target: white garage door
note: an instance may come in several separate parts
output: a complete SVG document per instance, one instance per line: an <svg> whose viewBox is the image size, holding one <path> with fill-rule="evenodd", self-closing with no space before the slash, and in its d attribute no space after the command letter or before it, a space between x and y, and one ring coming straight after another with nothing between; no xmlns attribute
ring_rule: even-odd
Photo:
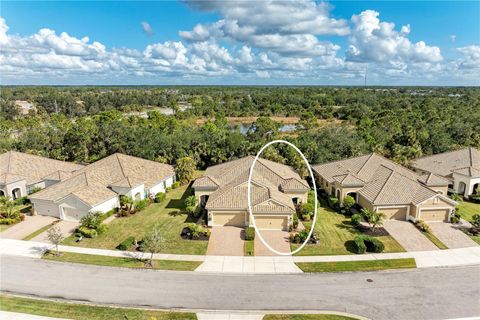
<svg viewBox="0 0 480 320"><path fill-rule="evenodd" d="M88 214L88 211L71 208L63 208L64 216L64 220L73 221L78 221L84 216Z"/></svg>

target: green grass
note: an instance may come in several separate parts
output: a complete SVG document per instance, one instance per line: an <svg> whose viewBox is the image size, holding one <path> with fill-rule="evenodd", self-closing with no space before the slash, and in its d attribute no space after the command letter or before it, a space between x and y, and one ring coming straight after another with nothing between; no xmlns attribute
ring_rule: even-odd
<svg viewBox="0 0 480 320"><path fill-rule="evenodd" d="M41 258L48 260L85 264L104 266L122 267L131 268L145 268L145 260L140 260L135 258L115 257L96 255L73 253L62 252L60 256L56 256L51 253L47 253ZM165 270L188 271L193 271L202 263L197 261L188 261L166 260L154 260L154 269Z"/></svg>
<svg viewBox="0 0 480 320"><path fill-rule="evenodd" d="M480 235L476 235L478 236L470 236L470 238L478 244L480 245Z"/></svg>
<svg viewBox="0 0 480 320"><path fill-rule="evenodd" d="M326 262L319 262L297 263L297 265L303 272L333 272L356 271L370 271L392 269L416 268L415 258L405 258L403 259L391 259L379 260L357 261Z"/></svg>
<svg viewBox="0 0 480 320"><path fill-rule="evenodd" d="M317 219L315 229L319 238L319 244L308 244L299 252L295 255L340 255L355 254L349 250L351 241L358 235L362 233L350 223L350 219L328 208L322 206L318 208ZM391 236L379 236L378 238L385 246L384 252L405 252L404 248ZM296 249L301 245L292 243L291 248L292 251ZM310 224L305 222L307 230Z"/></svg>
<svg viewBox="0 0 480 320"><path fill-rule="evenodd" d="M245 256L254 256L254 240L249 240L244 242Z"/></svg>
<svg viewBox="0 0 480 320"><path fill-rule="evenodd" d="M141 240L147 232L157 225L160 229L162 235L166 241L165 250L161 253L182 254L188 254L205 255L209 241L183 240L180 236L181 230L185 227L187 223L196 221L196 219L190 218L184 211L184 201L191 191L185 186L180 187L169 191L165 201L159 204L153 203L145 209L129 217L116 219L109 224L106 232L94 238L89 239L85 238L80 242L76 242L76 237L71 236L62 243L65 245L110 249L115 249L117 245L130 236L134 236L136 240Z"/></svg>
<svg viewBox="0 0 480 320"><path fill-rule="evenodd" d="M50 228L55 224L53 223L50 224L39 229L30 234L21 240L27 240L27 241L32 239L40 234L44 232Z"/></svg>
<svg viewBox="0 0 480 320"><path fill-rule="evenodd" d="M448 249L448 247L440 240L433 234L430 232L421 232L433 243L440 249Z"/></svg>
<svg viewBox="0 0 480 320"><path fill-rule="evenodd" d="M10 224L12 225L0 225L0 232L2 232L8 229L9 228L15 224Z"/></svg>
<svg viewBox="0 0 480 320"><path fill-rule="evenodd" d="M5 295L0 295L0 310L6 311L23 313L49 317L62 318L78 320L83 320L87 319L92 320L149 320L153 319L158 320L170 320L197 319L194 313L169 312L148 310L105 307L87 305L81 304L67 303L9 296Z"/></svg>
<svg viewBox="0 0 480 320"><path fill-rule="evenodd" d="M265 315L262 320L354 320L358 318L355 318L339 315L319 314L294 314L288 315L290 314L278 315L273 314L271 315Z"/></svg>
<svg viewBox="0 0 480 320"><path fill-rule="evenodd" d="M458 211L463 219L470 221L472 220L474 214L480 214L480 204L466 201L460 201L458 207Z"/></svg>

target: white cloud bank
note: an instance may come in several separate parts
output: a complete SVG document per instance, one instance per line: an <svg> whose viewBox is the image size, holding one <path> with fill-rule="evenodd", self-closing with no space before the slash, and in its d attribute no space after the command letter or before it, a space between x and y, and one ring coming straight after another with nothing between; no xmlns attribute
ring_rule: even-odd
<svg viewBox="0 0 480 320"><path fill-rule="evenodd" d="M252 7L251 2L213 1L186 2L196 10L214 11L221 16L220 20L205 24L197 24L192 30L179 32L181 39L147 45L143 50L124 48L107 49L103 44L85 37L80 39L63 32L58 34L53 30L45 28L30 36L11 35L6 21L0 17L0 71L2 84L19 84L132 83L136 84L167 83L288 83L311 84L362 84L365 67L368 63L370 84L478 84L480 60L480 46L474 45L457 48L457 59L449 60L442 56L440 48L427 44L423 41L413 42L408 38L413 29L410 25L403 25L398 31L393 23L380 21L378 11L367 10L353 16L350 21L332 18L327 4L305 0L296 2L263 1ZM337 44L323 40L327 36L344 36L348 41L348 47L343 49Z"/></svg>

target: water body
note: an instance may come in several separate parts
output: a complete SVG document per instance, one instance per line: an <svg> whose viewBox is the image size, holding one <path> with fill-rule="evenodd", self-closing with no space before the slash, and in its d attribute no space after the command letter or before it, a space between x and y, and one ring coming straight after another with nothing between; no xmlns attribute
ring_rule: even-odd
<svg viewBox="0 0 480 320"><path fill-rule="evenodd" d="M248 131L252 128L253 124L243 123L240 124L230 125L231 130L234 131L238 130L241 134L246 135ZM299 130L300 126L296 124L283 124L279 126L278 131L284 133L288 133L295 132L298 128Z"/></svg>

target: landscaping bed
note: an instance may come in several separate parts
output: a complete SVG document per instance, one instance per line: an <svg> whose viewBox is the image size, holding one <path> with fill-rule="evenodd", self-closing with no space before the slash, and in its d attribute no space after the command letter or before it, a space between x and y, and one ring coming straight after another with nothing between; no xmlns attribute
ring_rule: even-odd
<svg viewBox="0 0 480 320"><path fill-rule="evenodd" d="M146 268L145 266L146 260L139 259L132 257L133 258L121 257L114 257L98 255L83 254L66 252L61 252L59 256L58 256L51 252L47 252L42 258L46 260L75 263L114 267L137 268ZM164 270L189 271L193 271L203 262L193 261L163 260L153 260L153 269Z"/></svg>
<svg viewBox="0 0 480 320"><path fill-rule="evenodd" d="M392 269L416 268L415 258L404 258L402 259L392 259L360 261L351 261L329 262L314 262L296 263L301 270L305 272L334 272L357 271L370 271Z"/></svg>
<svg viewBox="0 0 480 320"><path fill-rule="evenodd" d="M116 219L109 224L106 231L93 238L84 238L81 242L76 242L76 237L71 236L62 243L68 245L95 248L114 249L121 243L130 237L140 240L153 228L158 228L162 236L165 240L165 246L162 253L203 255L206 253L208 242L206 241L185 240L180 236L183 229L190 223L196 222L195 218L186 213L185 200L192 192L187 186L182 186L171 190L166 195L166 199L159 203L153 203L141 211L129 216Z"/></svg>
<svg viewBox="0 0 480 320"><path fill-rule="evenodd" d="M79 320L97 320L124 319L147 320L155 319L156 320L180 320L197 319L195 313L169 312L141 309L135 309L106 307L83 304L56 302L58 301L42 300L4 295L0 295L0 310L30 314L41 316Z"/></svg>

